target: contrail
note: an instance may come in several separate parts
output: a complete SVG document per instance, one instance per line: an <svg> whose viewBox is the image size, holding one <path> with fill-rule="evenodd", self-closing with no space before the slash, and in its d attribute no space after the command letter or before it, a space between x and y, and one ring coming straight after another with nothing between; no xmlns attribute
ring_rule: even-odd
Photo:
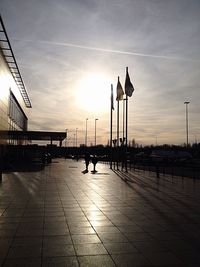
<svg viewBox="0 0 200 267"><path fill-rule="evenodd" d="M88 50L97 51L101 52L112 53L137 56L144 57L146 57L170 60L176 60L187 61L196 62L200 62L200 60L196 59L188 59L179 57L167 56L161 55L149 54L133 52L117 50L101 48L87 46L74 44L72 43L54 42L47 41L41 40L34 41L32 40L24 40L12 39L15 41L19 41L28 42L45 44L52 45L62 46L67 47L71 47Z"/></svg>

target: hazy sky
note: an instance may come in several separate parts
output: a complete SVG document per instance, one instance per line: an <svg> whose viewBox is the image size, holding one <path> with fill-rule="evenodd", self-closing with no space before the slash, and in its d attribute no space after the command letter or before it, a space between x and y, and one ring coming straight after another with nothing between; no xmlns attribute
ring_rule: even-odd
<svg viewBox="0 0 200 267"><path fill-rule="evenodd" d="M129 74L135 89L133 95L129 100L129 140L135 139L138 144L157 144L167 143L182 144L186 142L185 119L185 108L184 101L190 101L189 107L189 142L200 141L200 18L200 0L55 0L0 0L0 9L3 20L33 107L29 116L29 130L69 131L69 146L73 142L76 127L78 135L78 143L85 143L86 118L88 118L88 143L94 143L95 118L99 119L97 123L97 142L106 144L109 137L110 99L110 88L112 82L115 94L118 75L123 86L125 78L125 67L129 66ZM113 115L116 119L116 102ZM113 131L117 128L114 120Z"/></svg>

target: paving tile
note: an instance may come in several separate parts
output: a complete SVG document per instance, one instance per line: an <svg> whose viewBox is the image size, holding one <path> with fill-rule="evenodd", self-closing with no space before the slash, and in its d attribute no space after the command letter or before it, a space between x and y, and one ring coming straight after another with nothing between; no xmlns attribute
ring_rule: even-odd
<svg viewBox="0 0 200 267"><path fill-rule="evenodd" d="M136 225L125 225L127 226L121 225L123 226L118 226L118 230L119 228L120 232L125 233L129 233L140 232L144 232L143 228Z"/></svg>
<svg viewBox="0 0 200 267"><path fill-rule="evenodd" d="M44 219L44 217L43 216L39 217L34 217L31 216L27 217L22 217L20 221L21 223L25 222L23 223L43 223Z"/></svg>
<svg viewBox="0 0 200 267"><path fill-rule="evenodd" d="M27 237L21 236L23 237L16 237L14 238L12 243L12 247L23 246L42 246L43 237L42 236L40 237L30 236L32 237Z"/></svg>
<svg viewBox="0 0 200 267"><path fill-rule="evenodd" d="M109 254L123 254L132 253L136 253L139 251L130 243L121 243L117 242L119 243L104 243L104 246L107 250Z"/></svg>
<svg viewBox="0 0 200 267"><path fill-rule="evenodd" d="M30 246L26 245L22 246L11 247L9 250L8 255L8 256L6 257L14 259L21 258L37 258L41 257L41 246L35 245Z"/></svg>
<svg viewBox="0 0 200 267"><path fill-rule="evenodd" d="M69 228L70 233L73 234L93 234L95 233L94 228L90 226L82 227L70 225Z"/></svg>
<svg viewBox="0 0 200 267"><path fill-rule="evenodd" d="M68 216L70 217L66 217L67 221L70 225L74 223L72 222L88 222L88 219L84 216L77 217L79 216L75 217Z"/></svg>
<svg viewBox="0 0 200 267"><path fill-rule="evenodd" d="M0 229L0 237L8 237L6 238L10 237L13 237L15 235L16 231L16 229Z"/></svg>
<svg viewBox="0 0 200 267"><path fill-rule="evenodd" d="M146 253L157 252L166 251L170 251L170 250L165 244L164 242L162 245L162 242L154 241L133 241L132 244L133 244L135 248L136 247L139 252L143 253L148 252Z"/></svg>
<svg viewBox="0 0 200 267"><path fill-rule="evenodd" d="M96 255L94 256L79 256L78 259L79 262L81 267L104 267L102 266L110 267L114 267L116 266L113 261L111 257L108 255Z"/></svg>
<svg viewBox="0 0 200 267"><path fill-rule="evenodd" d="M117 227L113 226L94 226L95 231L98 233L120 233L120 231Z"/></svg>
<svg viewBox="0 0 200 267"><path fill-rule="evenodd" d="M121 267L143 267L147 266L147 267L151 266L153 267L151 263L148 259L144 259L146 258L141 254L139 253L133 253L129 254L117 254L112 255L112 257L116 265L116 266Z"/></svg>
<svg viewBox="0 0 200 267"><path fill-rule="evenodd" d="M168 252L163 251L165 252L150 252L152 253L147 252L144 254L143 254L152 264L156 266L169 265L180 265L184 263L176 256L172 253L167 251Z"/></svg>
<svg viewBox="0 0 200 267"><path fill-rule="evenodd" d="M44 220L46 222L66 222L66 220L65 216L58 216L52 217L54 216L47 216L49 217L45 217Z"/></svg>
<svg viewBox="0 0 200 267"><path fill-rule="evenodd" d="M84 222L80 221L68 221L69 228L72 227L91 227L91 225L89 221L82 221Z"/></svg>
<svg viewBox="0 0 200 267"><path fill-rule="evenodd" d="M31 237L36 236L43 236L43 229L41 228L37 229L39 228L34 229L28 228L21 228L17 230L16 235L18 237L24 237L22 236L26 237L24 236L28 237L33 236Z"/></svg>
<svg viewBox="0 0 200 267"><path fill-rule="evenodd" d="M131 233L124 233L124 234L127 238L128 240L132 242L139 241L143 241L147 242L154 241L155 239L147 233L143 232L133 232Z"/></svg>
<svg viewBox="0 0 200 267"><path fill-rule="evenodd" d="M95 234L81 234L83 235L79 234L75 234L77 235L73 235L71 236L74 244L78 244L93 243L101 243L101 241L97 235Z"/></svg>
<svg viewBox="0 0 200 267"><path fill-rule="evenodd" d="M101 227L108 226L114 226L114 225L111 221L107 220L92 220L94 221L90 221L90 222L93 227L98 226L103 226Z"/></svg>
<svg viewBox="0 0 200 267"><path fill-rule="evenodd" d="M54 266L59 267L78 267L79 265L77 258L74 256L71 256L67 257L61 257L49 258L45 258L42 262L42 266L45 267L56 267Z"/></svg>
<svg viewBox="0 0 200 267"><path fill-rule="evenodd" d="M69 256L74 256L75 254L74 248L73 245L69 244L48 244L48 245L43 247L43 256L44 258L53 257L59 257L64 256L62 257Z"/></svg>
<svg viewBox="0 0 200 267"><path fill-rule="evenodd" d="M69 229L67 227L61 228L58 227L54 228L50 228L44 229L44 236L51 236L64 235L69 234Z"/></svg>
<svg viewBox="0 0 200 267"><path fill-rule="evenodd" d="M11 244L13 240L13 238L11 237L6 238L5 236L5 238L1 237L0 238L0 247L9 247Z"/></svg>
<svg viewBox="0 0 200 267"><path fill-rule="evenodd" d="M3 266L6 267L41 267L41 259L36 259L29 258L27 259L7 259L4 264Z"/></svg>
<svg viewBox="0 0 200 267"><path fill-rule="evenodd" d="M169 240L162 242L169 250L177 252L175 251L190 251L195 250L195 245L194 247L193 243L188 242L184 240L180 240L182 239L178 240Z"/></svg>
<svg viewBox="0 0 200 267"><path fill-rule="evenodd" d="M68 228L68 225L66 221L60 221L62 222L54 221L45 221L43 225L44 229L60 228L64 229L62 228Z"/></svg>
<svg viewBox="0 0 200 267"><path fill-rule="evenodd" d="M100 233L98 234L103 243L116 242L129 242L127 238L121 233Z"/></svg>
<svg viewBox="0 0 200 267"><path fill-rule="evenodd" d="M19 223L0 223L0 230L16 230L18 227Z"/></svg>
<svg viewBox="0 0 200 267"><path fill-rule="evenodd" d="M43 247L46 247L51 246L55 244L61 245L68 244L72 244L71 236L68 233L67 235L63 235L51 236L45 236L43 240Z"/></svg>
<svg viewBox="0 0 200 267"><path fill-rule="evenodd" d="M193 265L196 267L200 266L200 259L199 250L194 250L184 251L176 250L178 251L173 251L173 254L183 263L181 264L186 264L190 266L194 266Z"/></svg>
<svg viewBox="0 0 200 267"><path fill-rule="evenodd" d="M77 254L78 255L95 255L108 254L105 248L102 244L75 244L75 246L74 244L75 250Z"/></svg>
<svg viewBox="0 0 200 267"><path fill-rule="evenodd" d="M178 240L182 239L183 236L178 232L162 232L164 231L158 232L160 231L156 232L152 231L154 232L149 232L149 235L153 238L157 240L162 240L169 241L167 240L180 241Z"/></svg>

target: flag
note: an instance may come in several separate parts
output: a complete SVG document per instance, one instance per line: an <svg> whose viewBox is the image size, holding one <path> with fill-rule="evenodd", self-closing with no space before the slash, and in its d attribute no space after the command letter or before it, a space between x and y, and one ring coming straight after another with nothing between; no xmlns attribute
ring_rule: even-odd
<svg viewBox="0 0 200 267"><path fill-rule="evenodd" d="M119 101L123 100L123 98L124 92L121 84L119 80L119 76L118 78L117 87L117 95L116 100Z"/></svg>
<svg viewBox="0 0 200 267"><path fill-rule="evenodd" d="M128 67L126 68L126 72L125 87L125 94L130 97L131 97L134 90L133 84L131 83L128 71Z"/></svg>
<svg viewBox="0 0 200 267"><path fill-rule="evenodd" d="M114 106L113 95L113 85L111 85L111 110L114 110Z"/></svg>

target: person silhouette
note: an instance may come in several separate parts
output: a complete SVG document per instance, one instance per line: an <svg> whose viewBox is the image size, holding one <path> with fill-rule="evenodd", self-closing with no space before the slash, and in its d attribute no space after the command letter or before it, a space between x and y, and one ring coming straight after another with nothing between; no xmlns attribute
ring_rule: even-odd
<svg viewBox="0 0 200 267"><path fill-rule="evenodd" d="M90 161L91 158L89 153L87 152L85 155L85 162L86 168L85 172L88 172L88 168Z"/></svg>
<svg viewBox="0 0 200 267"><path fill-rule="evenodd" d="M98 159L96 155L93 155L92 160L93 166L94 168L92 172L94 173L97 172L96 169L96 165L98 161Z"/></svg>

